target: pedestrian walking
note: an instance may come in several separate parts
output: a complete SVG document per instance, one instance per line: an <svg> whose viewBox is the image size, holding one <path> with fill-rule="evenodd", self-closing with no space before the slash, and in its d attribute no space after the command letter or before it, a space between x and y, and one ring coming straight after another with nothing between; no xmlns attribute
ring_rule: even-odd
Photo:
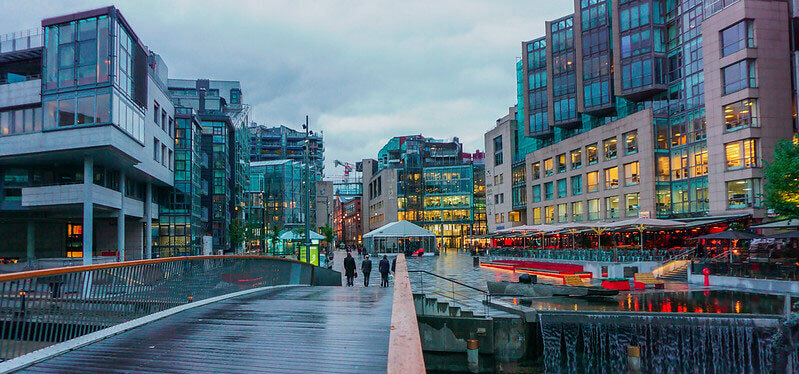
<svg viewBox="0 0 799 374"><path fill-rule="evenodd" d="M364 259L362 262L361 266L361 270L364 276L364 286L367 287L369 286L370 275L372 267L372 262L370 258L369 254L366 254Z"/></svg>
<svg viewBox="0 0 799 374"><path fill-rule="evenodd" d="M388 277L390 268L390 264L388 260L386 255L385 254L381 260L380 259L379 266L379 271L381 275L381 282L380 286L383 287L388 287Z"/></svg>
<svg viewBox="0 0 799 374"><path fill-rule="evenodd" d="M345 274L347 281L347 286L353 286L353 281L356 274L356 264L354 259L349 251L346 257L344 260L344 264Z"/></svg>

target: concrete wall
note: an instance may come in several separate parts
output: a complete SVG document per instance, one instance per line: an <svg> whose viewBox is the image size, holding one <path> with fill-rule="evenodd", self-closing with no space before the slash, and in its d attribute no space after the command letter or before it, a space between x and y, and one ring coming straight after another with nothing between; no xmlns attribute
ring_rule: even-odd
<svg viewBox="0 0 799 374"><path fill-rule="evenodd" d="M783 294L788 293L795 295L799 295L799 282L793 281L766 279L747 278L726 276L710 275L709 280L710 287L727 289L732 288L754 291ZM704 275L700 273L698 274L690 272L692 267L688 266L688 279L690 284L704 285Z"/></svg>
<svg viewBox="0 0 799 374"><path fill-rule="evenodd" d="M0 85L0 107L9 107L36 104L41 104L41 79Z"/></svg>

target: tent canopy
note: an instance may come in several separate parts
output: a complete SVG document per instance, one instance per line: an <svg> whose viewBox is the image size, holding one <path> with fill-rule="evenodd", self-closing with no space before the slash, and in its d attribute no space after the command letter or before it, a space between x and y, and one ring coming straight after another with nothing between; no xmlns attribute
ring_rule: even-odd
<svg viewBox="0 0 799 374"><path fill-rule="evenodd" d="M799 238L799 231L788 231L790 232L781 233L767 236L768 238L781 239L786 239Z"/></svg>
<svg viewBox="0 0 799 374"><path fill-rule="evenodd" d="M295 230L287 230L279 235L279 240L291 240L289 241L304 240L306 235L300 233ZM325 238L321 235L313 231L310 231L310 240L324 240Z"/></svg>
<svg viewBox="0 0 799 374"><path fill-rule="evenodd" d="M728 230L706 235L693 238L696 239L719 240L744 240L758 238L762 238L763 236L747 232L739 231L730 231Z"/></svg>
<svg viewBox="0 0 799 374"><path fill-rule="evenodd" d="M790 228L799 228L799 219L784 219L786 220L781 220L762 224L751 226L751 228L756 229L767 229Z"/></svg>
<svg viewBox="0 0 799 374"><path fill-rule="evenodd" d="M408 221L400 221L387 224L366 234L363 235L363 238L396 237L435 237L434 233Z"/></svg>
<svg viewBox="0 0 799 374"><path fill-rule="evenodd" d="M614 222L610 223L609 226L618 228L625 227L681 227L687 224L684 222L670 220L649 218L637 218Z"/></svg>

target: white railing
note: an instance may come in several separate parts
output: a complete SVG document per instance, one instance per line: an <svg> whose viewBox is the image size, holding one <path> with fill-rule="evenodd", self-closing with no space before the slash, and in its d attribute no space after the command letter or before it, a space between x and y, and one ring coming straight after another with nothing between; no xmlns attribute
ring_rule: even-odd
<svg viewBox="0 0 799 374"><path fill-rule="evenodd" d="M33 29L24 30L0 35L0 53L5 53L35 48L43 47L44 43L44 33L42 28L31 28Z"/></svg>

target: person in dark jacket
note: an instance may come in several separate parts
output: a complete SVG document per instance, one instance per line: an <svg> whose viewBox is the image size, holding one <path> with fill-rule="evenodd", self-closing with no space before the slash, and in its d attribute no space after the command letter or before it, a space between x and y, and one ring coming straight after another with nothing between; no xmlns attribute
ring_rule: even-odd
<svg viewBox="0 0 799 374"><path fill-rule="evenodd" d="M366 254L364 259L362 262L361 266L361 270L364 276L364 286L367 287L369 286L370 275L372 267L372 262L369 256L369 254Z"/></svg>
<svg viewBox="0 0 799 374"><path fill-rule="evenodd" d="M390 268L390 264L388 260L386 254L385 256L384 254L383 259L380 260L379 265L379 271L381 275L381 282L380 286L383 287L388 287L388 277Z"/></svg>
<svg viewBox="0 0 799 374"><path fill-rule="evenodd" d="M347 286L353 286L353 282L356 272L356 264L354 259L349 251L345 259L344 258L344 263L345 275L347 279Z"/></svg>
<svg viewBox="0 0 799 374"><path fill-rule="evenodd" d="M396 257L394 257L391 264L391 272L395 274L396 276Z"/></svg>

